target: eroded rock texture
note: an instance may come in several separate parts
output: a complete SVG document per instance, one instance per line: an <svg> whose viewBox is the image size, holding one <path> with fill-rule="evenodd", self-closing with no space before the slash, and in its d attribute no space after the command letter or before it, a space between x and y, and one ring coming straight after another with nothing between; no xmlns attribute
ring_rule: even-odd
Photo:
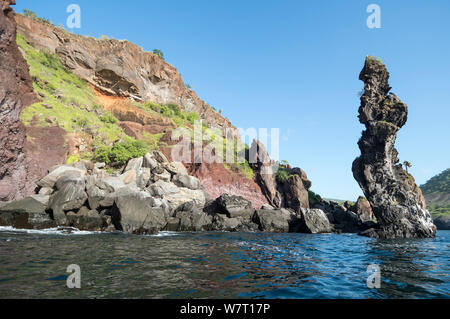
<svg viewBox="0 0 450 319"><path fill-rule="evenodd" d="M359 109L359 119L366 127L358 144L362 155L354 161L352 170L355 177L372 207L380 227L366 230L361 235L380 238L413 237L435 237L436 228L429 213L426 209L425 201L419 188L415 183L414 178L402 168L398 158L398 153L394 146L399 129L406 124L408 111L406 105L395 94L390 93L389 74L382 62L369 56L359 77L365 84L365 91L361 98L361 105Z"/></svg>
<svg viewBox="0 0 450 319"><path fill-rule="evenodd" d="M14 4L14 1L6 0L0 0L0 103L0 200L8 200L20 198L24 187L24 181L27 179L26 160L23 150L25 139L25 129L19 118L20 111L33 102L34 97L31 79L29 75L28 66L21 54L16 43L16 24L13 17L13 13L10 4Z"/></svg>

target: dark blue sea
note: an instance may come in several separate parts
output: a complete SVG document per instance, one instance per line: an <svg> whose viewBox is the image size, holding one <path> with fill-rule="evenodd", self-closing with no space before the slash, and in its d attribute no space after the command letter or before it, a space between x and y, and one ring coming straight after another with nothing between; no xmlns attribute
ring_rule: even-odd
<svg viewBox="0 0 450 319"><path fill-rule="evenodd" d="M361 237L353 234L335 235L244 233L163 233L153 236L138 236L115 233L111 234L80 232L68 235L56 230L38 231L20 231L2 227L0 231L0 298L270 298L450 298L450 231L439 231L435 239L412 239L380 240ZM79 265L81 270L81 289L67 289L67 267L72 264ZM367 283L368 276L367 267L372 264L378 265L380 270L380 288L368 288Z"/></svg>

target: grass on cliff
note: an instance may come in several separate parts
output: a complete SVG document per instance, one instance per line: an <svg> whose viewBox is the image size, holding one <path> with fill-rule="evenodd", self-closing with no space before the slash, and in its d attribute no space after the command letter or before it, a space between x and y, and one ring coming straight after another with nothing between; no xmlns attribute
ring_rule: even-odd
<svg viewBox="0 0 450 319"><path fill-rule="evenodd" d="M96 98L87 82L79 78L63 66L56 55L44 50L38 51L29 44L23 35L17 34L17 43L24 54L30 69L30 74L33 80L33 85L35 93L40 96L41 100L24 109L19 117L25 125L37 125L42 127L58 125L68 132L92 139L93 150L88 150L83 154L71 154L66 162L72 163L82 159L90 159L101 160L107 163L118 163L123 164L131 158L141 156L150 149L155 147L153 141L137 141L124 133L123 129L117 125L118 121L112 114L106 111Z"/></svg>
<svg viewBox="0 0 450 319"><path fill-rule="evenodd" d="M94 94L88 83L78 77L62 65L57 55L44 50L40 51L31 46L23 35L17 34L17 43L23 52L29 66L35 93L40 96L40 101L31 105L22 111L20 118L25 125L37 125L43 127L58 125L67 132L85 136L90 140L90 148L82 154L71 154L67 160L68 163L74 163L82 159L92 159L110 164L123 164L131 158L142 156L150 149L158 149L161 145L160 141L164 134L152 134L144 133L143 141L138 141L124 133L123 129L118 126L118 119L104 109ZM198 114L194 112L186 112L174 104L164 105L148 102L146 103L133 103L145 112L170 119L176 127L192 127L199 118ZM244 143L235 143L234 156L235 162L225 166L232 171L237 171L252 179L254 176L253 171L247 161L237 162L238 154L248 148ZM228 142L220 133L203 125L202 130L204 135L208 136L218 150L222 144L224 150ZM225 163L225 154L219 154L219 155Z"/></svg>

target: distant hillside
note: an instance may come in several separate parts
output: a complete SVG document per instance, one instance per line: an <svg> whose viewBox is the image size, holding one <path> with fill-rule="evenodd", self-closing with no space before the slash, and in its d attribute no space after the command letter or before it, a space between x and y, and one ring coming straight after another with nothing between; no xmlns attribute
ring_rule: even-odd
<svg viewBox="0 0 450 319"><path fill-rule="evenodd" d="M450 169L447 169L440 174L433 177L423 185L421 187L422 191L427 202L427 205L429 210L435 219L441 217L450 216Z"/></svg>
<svg viewBox="0 0 450 319"><path fill-rule="evenodd" d="M446 206L450 205L450 169L447 169L440 174L433 177L423 185L421 187L423 193L426 199L428 204L435 206L437 205L442 206Z"/></svg>

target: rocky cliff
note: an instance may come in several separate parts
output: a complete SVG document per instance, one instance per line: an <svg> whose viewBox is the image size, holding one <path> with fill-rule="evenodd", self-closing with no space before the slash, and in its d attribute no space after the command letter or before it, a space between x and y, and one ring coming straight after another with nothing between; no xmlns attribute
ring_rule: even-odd
<svg viewBox="0 0 450 319"><path fill-rule="evenodd" d="M20 112L34 101L34 97L31 78L28 72L28 66L21 54L16 43L16 25L10 5L10 1L0 0L0 7L0 113L0 200L10 200L20 197L24 190L27 178L27 163L24 149L25 139L25 129L19 118Z"/></svg>
<svg viewBox="0 0 450 319"><path fill-rule="evenodd" d="M140 101L150 101L164 105L173 103L183 107L186 112L197 112L204 121L213 126L223 128L234 128L229 121L216 112L197 96L195 92L186 87L181 76L175 68L153 53L144 51L138 46L125 40L99 39L71 34L62 28L40 22L16 13L15 17L19 33L24 35L34 48L47 50L58 55L62 64L68 68L76 75L92 84L96 89L110 96L119 96L131 98Z"/></svg>
<svg viewBox="0 0 450 319"><path fill-rule="evenodd" d="M361 98L361 105L359 109L359 120L366 127L358 144L362 155L353 162L353 174L371 205L379 224L379 228L373 228L361 234L368 236L382 238L405 237L435 237L436 228L428 211L420 189L415 183L414 178L399 165L398 153L394 146L398 131L406 124L408 112L407 107L395 94L390 93L389 74L384 64L376 58L368 57L359 78L364 82L364 93Z"/></svg>
<svg viewBox="0 0 450 319"><path fill-rule="evenodd" d="M196 96L194 92L186 88L179 73L162 59L127 41L93 38L74 35L42 19L13 15L8 2L3 0L2 33L2 94L2 169L0 179L0 225L28 228L68 226L92 230L120 230L137 233L165 230L256 230L281 232L296 231L315 233L334 231L326 214L319 209L309 210L308 192L311 184L304 171L298 168L284 168L286 180L278 180L274 173L279 163L272 161L264 146L258 141L254 141L250 150L242 143L233 125ZM236 147L235 155L246 148L246 160L242 163L203 162L193 164L194 151L190 151L191 162L180 163L171 154L179 140L172 140L174 130L180 128L192 133L197 119L203 119L202 134L211 138L210 145L203 141L203 150L210 150L217 159L223 157L219 150L230 143ZM192 136L183 142L192 150L197 141ZM232 128L231 134L223 134L226 128Z"/></svg>

